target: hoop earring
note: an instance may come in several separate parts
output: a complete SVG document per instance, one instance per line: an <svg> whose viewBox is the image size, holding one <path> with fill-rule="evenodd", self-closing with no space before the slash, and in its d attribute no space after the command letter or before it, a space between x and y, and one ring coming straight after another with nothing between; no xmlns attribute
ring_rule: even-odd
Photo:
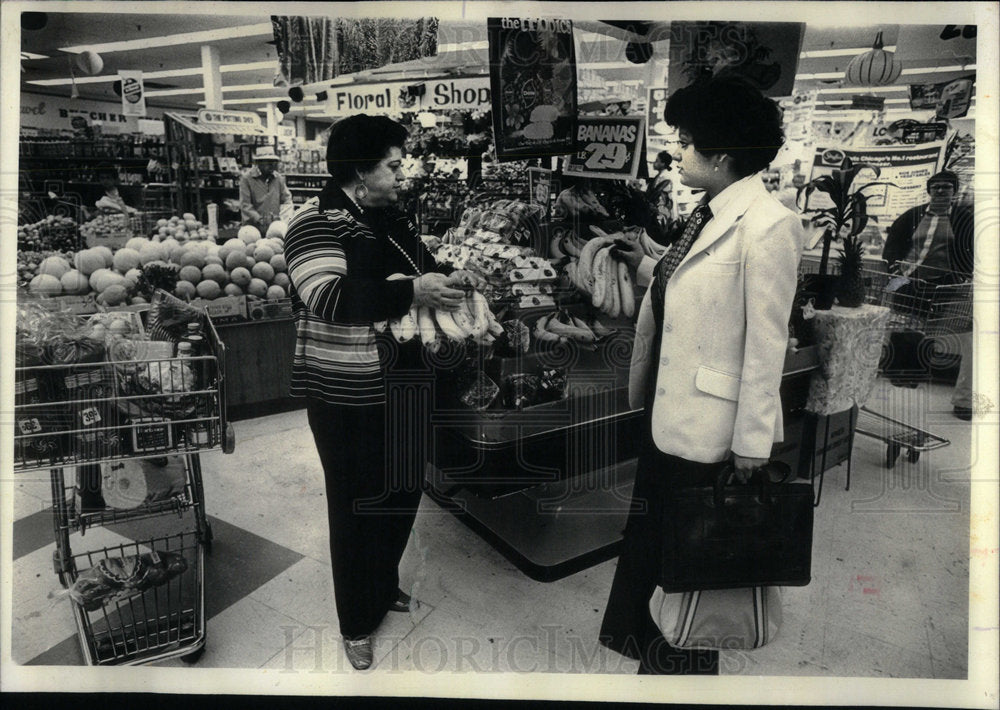
<svg viewBox="0 0 1000 710"><path fill-rule="evenodd" d="M362 200L366 198L369 193L369 190L366 185L362 181L355 189L355 196L357 200Z"/></svg>

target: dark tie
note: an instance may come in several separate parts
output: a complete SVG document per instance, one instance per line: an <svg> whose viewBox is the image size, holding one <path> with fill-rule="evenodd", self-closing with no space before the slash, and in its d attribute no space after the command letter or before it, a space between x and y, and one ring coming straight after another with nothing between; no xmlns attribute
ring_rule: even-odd
<svg viewBox="0 0 1000 710"><path fill-rule="evenodd" d="M662 320L665 289L668 282L677 267L688 253L704 226L713 216L707 203L698 206L692 213L680 238L671 246L658 263L654 270L654 277L652 299L654 316L658 325Z"/></svg>

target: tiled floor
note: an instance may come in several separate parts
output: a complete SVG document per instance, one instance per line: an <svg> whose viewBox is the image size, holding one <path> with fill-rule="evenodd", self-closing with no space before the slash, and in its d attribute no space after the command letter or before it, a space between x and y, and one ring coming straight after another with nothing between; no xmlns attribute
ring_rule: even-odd
<svg viewBox="0 0 1000 710"><path fill-rule="evenodd" d="M846 465L829 470L815 524L813 582L807 587L783 589L784 620L778 640L754 652L724 652L720 668L727 675L934 678L965 678L967 671L971 425L951 417L948 386L926 384L915 390L897 389L880 380L868 405L951 440L949 447L924 454L915 465L902 457L892 471L883 467L885 445L859 435L854 448L851 491L844 491ZM321 474L303 410L235 423L238 444L235 454L208 453L202 456L207 507L216 536L206 568L207 645L199 667L352 672L341 648L334 609ZM637 664L599 646L597 635L615 565L613 559L551 583L533 581L456 518L425 496L402 566L402 579L420 605L409 614L389 614L378 633L375 670L592 673L633 674ZM53 546L47 475L19 477L15 494L13 656L20 664L82 664L68 601L61 598L51 562ZM138 533L124 525L113 530L88 530L84 539L74 535L74 549L104 545ZM182 666L180 659L162 665Z"/></svg>

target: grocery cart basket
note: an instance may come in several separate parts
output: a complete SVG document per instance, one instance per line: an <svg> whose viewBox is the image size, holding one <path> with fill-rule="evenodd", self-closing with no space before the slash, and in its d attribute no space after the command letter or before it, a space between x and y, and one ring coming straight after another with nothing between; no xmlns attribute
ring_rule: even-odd
<svg viewBox="0 0 1000 710"><path fill-rule="evenodd" d="M919 461L920 453L948 446L950 441L934 434L917 428L864 407L860 407L855 432L887 443L885 463L886 468L893 468L900 453L904 448L907 452L907 460L912 463Z"/></svg>
<svg viewBox="0 0 1000 710"><path fill-rule="evenodd" d="M89 664L137 664L178 656L187 661L196 660L205 644L203 556L213 536L206 514L199 452L220 449L229 454L234 449L234 435L226 416L225 349L208 315L200 314L204 346L199 356L175 357L173 342L107 336L103 349L84 363L79 339L47 345L28 355L21 351L15 373L14 471L50 471L55 542L52 565L62 585L69 588L85 658ZM155 518L182 518L191 511L195 527L164 537L163 524L157 524L157 537L93 551L73 553L69 537L74 531L84 535L88 528ZM83 328L93 326L93 319L132 319L137 329L147 315L124 311L77 317ZM151 486L144 494L128 487L145 474L170 477L170 486Z"/></svg>

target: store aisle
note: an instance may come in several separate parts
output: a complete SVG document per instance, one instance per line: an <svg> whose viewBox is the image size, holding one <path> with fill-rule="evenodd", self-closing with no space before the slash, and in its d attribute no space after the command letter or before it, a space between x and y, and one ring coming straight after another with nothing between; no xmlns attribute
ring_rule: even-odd
<svg viewBox="0 0 1000 710"><path fill-rule="evenodd" d="M883 469L885 445L860 435L855 443L851 491L844 491L846 464L829 470L816 520L812 585L784 590L784 624L777 642L751 653L724 652L721 666L723 674L962 678L967 668L968 557L970 425L951 416L950 387L926 384L915 390L899 390L880 380L868 406L952 440L950 447L924 454L916 465L901 457L894 470ZM322 479L303 410L235 423L238 447L233 455L210 453L202 456L208 510L216 538L206 568L207 649L198 667L265 668L282 672L353 672L343 655L337 629L329 566ZM636 663L600 647L596 639L615 564L614 559L549 584L531 580L448 512L425 496L403 564L403 584L421 604L409 614L390 614L378 632L374 672L408 670L635 673ZM13 653L17 662L36 664L80 664L82 660L68 603L48 598L59 586L51 567L52 539L48 476L18 476L15 501L15 581ZM128 525L86 532L88 546L140 534Z"/></svg>

